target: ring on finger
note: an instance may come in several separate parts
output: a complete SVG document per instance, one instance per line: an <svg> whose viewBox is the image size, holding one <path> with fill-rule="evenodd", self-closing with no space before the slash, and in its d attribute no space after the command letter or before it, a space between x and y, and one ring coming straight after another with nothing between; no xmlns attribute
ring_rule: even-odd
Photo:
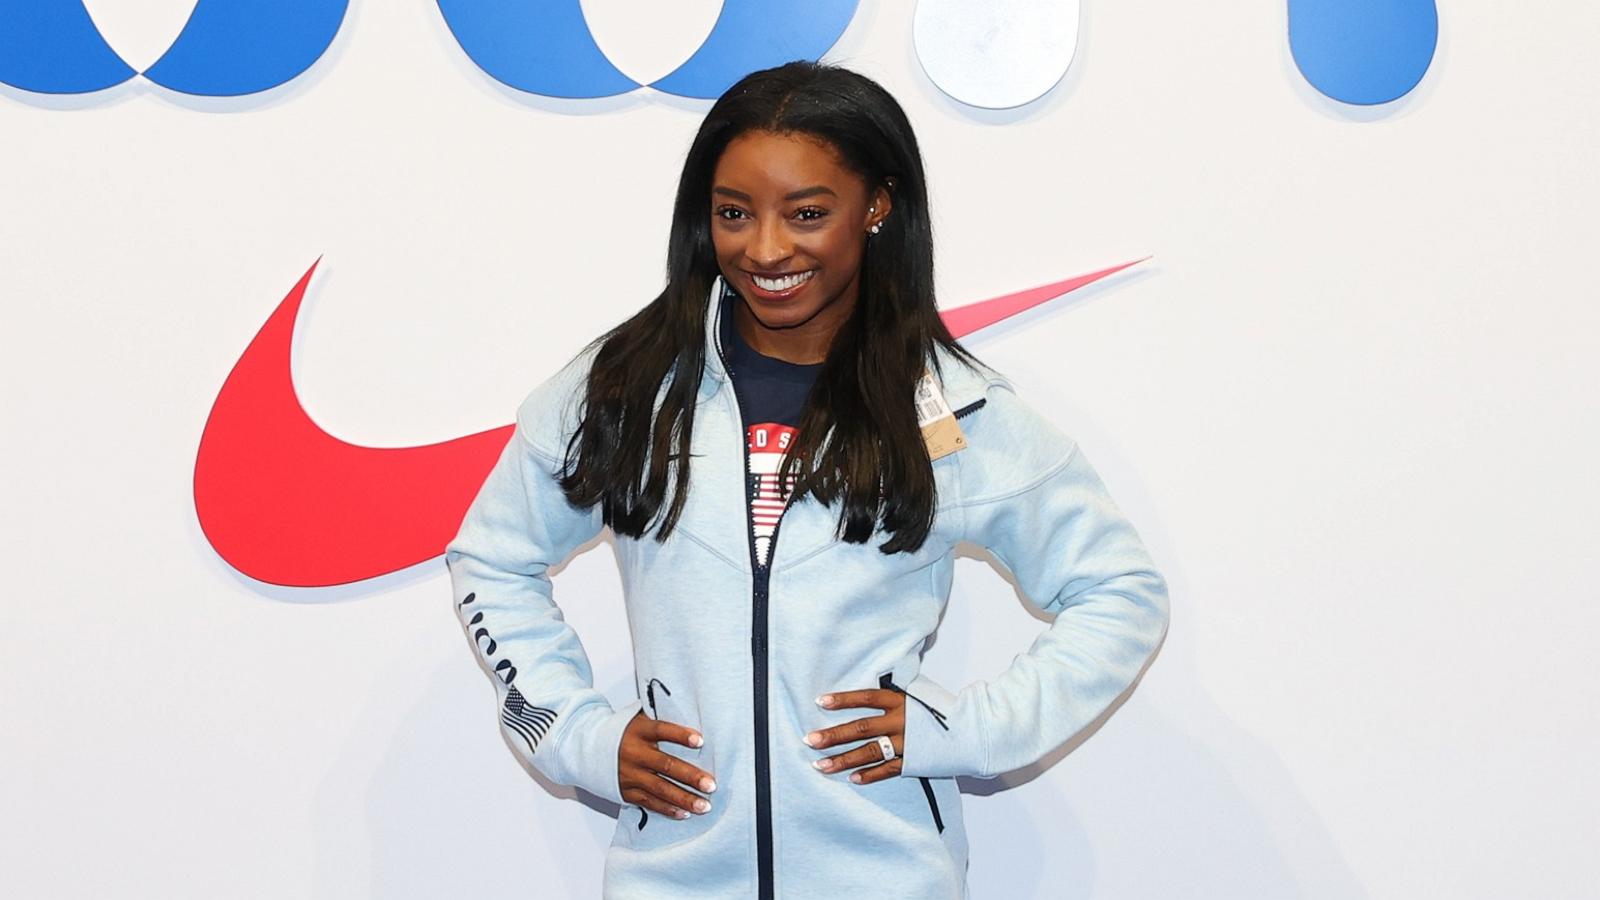
<svg viewBox="0 0 1600 900"><path fill-rule="evenodd" d="M875 738L884 762L895 759L897 755L890 737L885 735L881 735Z"/></svg>

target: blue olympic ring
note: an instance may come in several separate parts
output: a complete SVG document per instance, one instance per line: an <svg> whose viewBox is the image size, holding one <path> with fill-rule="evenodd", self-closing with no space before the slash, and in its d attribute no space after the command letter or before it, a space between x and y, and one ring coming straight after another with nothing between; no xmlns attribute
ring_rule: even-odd
<svg viewBox="0 0 1600 900"><path fill-rule="evenodd" d="M597 98L629 92L641 85L617 70L596 45L577 0L438 0L439 8L462 49L487 74L512 88L539 95L568 98ZM818 59L837 41L855 14L858 0L726 0L712 30L698 50L674 71L648 86L666 93L689 98L714 99L746 73L796 59Z"/></svg>
<svg viewBox="0 0 1600 900"><path fill-rule="evenodd" d="M178 92L208 96L237 96L259 92L287 82L304 72L327 50L343 21L349 0L200 0L173 45L142 74L154 83ZM109 47L80 0L0 0L0 82L33 92L57 94L89 93L116 86L138 74Z"/></svg>

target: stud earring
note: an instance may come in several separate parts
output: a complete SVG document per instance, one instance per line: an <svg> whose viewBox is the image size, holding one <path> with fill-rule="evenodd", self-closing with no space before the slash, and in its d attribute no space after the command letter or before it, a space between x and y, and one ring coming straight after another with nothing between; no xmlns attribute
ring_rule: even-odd
<svg viewBox="0 0 1600 900"><path fill-rule="evenodd" d="M873 234L879 234L881 227L881 223L875 223L870 227L869 231Z"/></svg>

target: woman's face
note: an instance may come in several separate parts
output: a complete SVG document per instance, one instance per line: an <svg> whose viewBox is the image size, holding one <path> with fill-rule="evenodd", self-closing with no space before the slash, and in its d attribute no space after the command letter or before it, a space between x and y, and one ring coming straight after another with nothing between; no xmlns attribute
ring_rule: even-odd
<svg viewBox="0 0 1600 900"><path fill-rule="evenodd" d="M722 276L744 300L747 314L736 317L742 332L758 351L796 362L816 362L824 358L834 333L851 316L857 297L860 267L868 228L889 214L890 198L882 187L870 191L863 178L847 168L832 145L808 135L751 131L732 139L719 160L713 175L711 232Z"/></svg>

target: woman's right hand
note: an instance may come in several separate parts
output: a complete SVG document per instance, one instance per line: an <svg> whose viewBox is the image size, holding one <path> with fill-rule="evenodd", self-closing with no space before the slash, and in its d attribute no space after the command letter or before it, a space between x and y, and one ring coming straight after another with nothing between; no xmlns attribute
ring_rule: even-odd
<svg viewBox="0 0 1600 900"><path fill-rule="evenodd" d="M642 710L626 726L619 749L618 778L622 798L628 802L658 813L680 819L688 817L690 811L703 814L710 809L709 801L667 779L695 786L706 793L715 791L715 783L710 774L683 760L661 751L656 742L666 741L694 748L702 746L704 736L683 725L647 717Z"/></svg>

